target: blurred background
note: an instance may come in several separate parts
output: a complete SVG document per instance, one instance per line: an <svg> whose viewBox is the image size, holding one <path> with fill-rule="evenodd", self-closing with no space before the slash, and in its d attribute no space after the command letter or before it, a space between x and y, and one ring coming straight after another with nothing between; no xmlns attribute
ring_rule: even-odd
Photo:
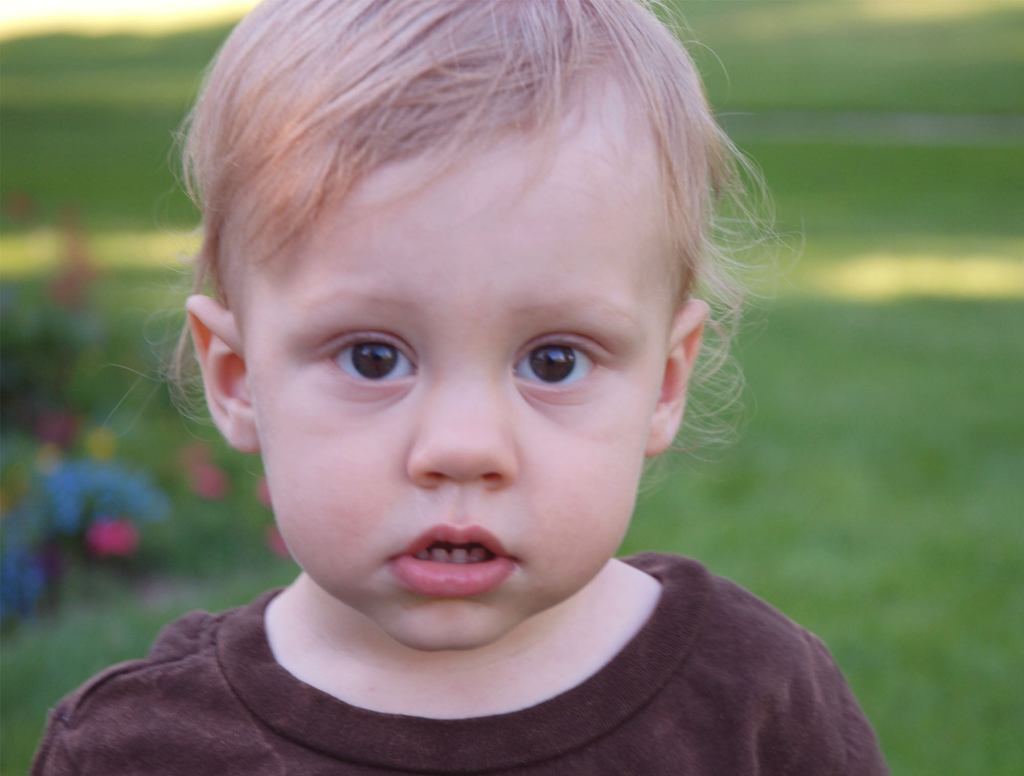
<svg viewBox="0 0 1024 776"><path fill-rule="evenodd" d="M736 141L761 167L774 200L780 244L766 247L759 297L735 349L748 381L736 441L721 451L679 456L645 492L624 552L652 549L691 554L765 598L827 640L863 704L897 774L1017 774L1024 759L1024 674L1018 669L1024 644L1024 2L1014 0L676 0L716 111ZM2 621L0 774L25 773L49 707L88 676L115 661L142 656L161 624L190 609L231 607L295 575L271 523L258 461L228 452L208 422L178 413L160 371L177 337L197 217L176 183L174 138L209 60L248 2L37 2L0 11L0 247Z"/></svg>

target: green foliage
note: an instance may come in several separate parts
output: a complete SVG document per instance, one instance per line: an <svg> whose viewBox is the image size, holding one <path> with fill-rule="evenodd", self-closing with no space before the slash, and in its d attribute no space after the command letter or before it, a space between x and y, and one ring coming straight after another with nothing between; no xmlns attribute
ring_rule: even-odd
<svg viewBox="0 0 1024 776"><path fill-rule="evenodd" d="M0 374L0 417L8 430L12 424L31 425L39 411L66 409L71 398L76 363L88 353L104 346L103 326L97 317L89 312L54 304L38 292L41 288L8 284L0 295L0 326L3 330L2 351L4 368Z"/></svg>

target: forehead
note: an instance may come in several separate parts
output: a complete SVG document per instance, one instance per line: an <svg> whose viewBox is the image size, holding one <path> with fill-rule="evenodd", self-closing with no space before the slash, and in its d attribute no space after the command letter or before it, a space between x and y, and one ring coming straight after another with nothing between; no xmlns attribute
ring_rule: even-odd
<svg viewBox="0 0 1024 776"><path fill-rule="evenodd" d="M248 275L252 285L302 295L310 307L344 289L392 296L427 283L475 293L482 282L534 285L536 291L556 283L564 292L609 296L612 283L620 286L623 295L670 293L669 245L657 157L648 130L633 118L618 89L596 90L563 120L551 138L511 136L438 176L427 157L391 164L374 172L346 199L328 208L294 253Z"/></svg>

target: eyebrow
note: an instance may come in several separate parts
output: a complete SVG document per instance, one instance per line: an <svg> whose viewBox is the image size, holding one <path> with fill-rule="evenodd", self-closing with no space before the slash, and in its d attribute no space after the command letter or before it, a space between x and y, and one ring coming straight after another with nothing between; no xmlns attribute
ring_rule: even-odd
<svg viewBox="0 0 1024 776"><path fill-rule="evenodd" d="M643 332L643 326L635 316L622 307L601 297L573 296L565 299L518 305L510 309L515 316L527 319L542 319L551 318L557 327L560 318L565 320L568 329L580 328L585 335L588 330L596 334L615 350L627 349Z"/></svg>
<svg viewBox="0 0 1024 776"><path fill-rule="evenodd" d="M554 327L590 329L620 346L640 335L643 330L642 322L624 307L603 297L584 294L568 294L563 297L512 305L508 309L510 316L522 320L551 320ZM335 287L330 289L321 289L311 294L302 301L307 308L312 322L326 324L333 315L329 312L319 313L350 293L356 298L361 309L392 311L404 311L418 306L417 300L386 292Z"/></svg>
<svg viewBox="0 0 1024 776"><path fill-rule="evenodd" d="M414 302L392 294L375 292L373 290L334 285L321 288L301 297L301 305L311 311L329 309L346 299L350 304L352 299L357 299L360 304L377 308L384 308L403 309L413 306Z"/></svg>
<svg viewBox="0 0 1024 776"><path fill-rule="evenodd" d="M529 317L548 315L560 315L569 309L585 311L580 317L590 320L609 318L616 320L618 324L630 328L638 328L640 324L636 317L622 307L603 298L597 297L581 296L541 302L518 305L511 308L512 312L518 316Z"/></svg>
<svg viewBox="0 0 1024 776"><path fill-rule="evenodd" d="M580 294L536 302L527 302L510 307L512 313L522 317L558 314L570 308L578 310L582 309L593 313L593 317L606 316L620 321L622 325L633 327L639 326L639 320L625 308L600 296ZM407 298L400 294L358 288L333 286L319 289L302 299L303 306L313 309L329 306L350 295L359 299L361 303L377 307L404 308L415 307L418 303L415 299Z"/></svg>

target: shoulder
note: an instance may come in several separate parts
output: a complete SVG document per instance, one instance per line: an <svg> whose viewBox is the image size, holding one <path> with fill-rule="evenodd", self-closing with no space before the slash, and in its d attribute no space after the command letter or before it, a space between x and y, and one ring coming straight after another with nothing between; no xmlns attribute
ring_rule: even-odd
<svg viewBox="0 0 1024 776"><path fill-rule="evenodd" d="M644 553L624 560L655 577L662 584L664 603L662 609L686 615L688 621L679 625L694 631L694 647L700 651L713 651L718 659L737 662L750 667L764 661L801 666L800 654L806 646L810 634L772 606L732 581L713 574L697 561L681 556L658 553Z"/></svg>
<svg viewBox="0 0 1024 776"><path fill-rule="evenodd" d="M688 654L674 678L674 689L687 697L704 699L723 727L721 735L742 739L757 752L757 760L764 773L826 774L830 773L887 774L875 735L824 642L773 607L730 580L712 574L694 560L667 555L653 554L630 559L635 565L655 575L662 583L665 597L699 597L694 622L679 625L694 630Z"/></svg>
<svg viewBox="0 0 1024 776"><path fill-rule="evenodd" d="M732 581L713 574L697 561L685 557L656 553L647 553L626 559L632 564L656 577L662 583L664 603L659 610L685 615L686 621L677 625L692 632L685 666L689 671L701 666L719 682L735 682L738 686L749 687L752 694L770 690L785 682L797 681L802 676L833 675L837 670L822 641L766 602Z"/></svg>
<svg viewBox="0 0 1024 776"><path fill-rule="evenodd" d="M235 698L221 672L217 652L217 632L224 620L245 615L255 604L219 614L190 612L162 629L145 658L121 663L105 670L64 698L51 712L44 737L36 756L32 774L217 773L216 764L227 765L217 753L225 748L219 745L204 751L214 759L202 764L175 761L190 758L200 751L203 740L231 741L233 735L240 738L248 716Z"/></svg>
<svg viewBox="0 0 1024 776"><path fill-rule="evenodd" d="M73 727L116 705L123 707L146 702L145 697L157 692L166 694L168 685L180 677L191 683L201 681L213 665L213 647L217 623L223 617L203 612L191 612L164 627L157 636L145 658L123 662L110 667L90 679L63 699L54 711L54 716L68 726Z"/></svg>

